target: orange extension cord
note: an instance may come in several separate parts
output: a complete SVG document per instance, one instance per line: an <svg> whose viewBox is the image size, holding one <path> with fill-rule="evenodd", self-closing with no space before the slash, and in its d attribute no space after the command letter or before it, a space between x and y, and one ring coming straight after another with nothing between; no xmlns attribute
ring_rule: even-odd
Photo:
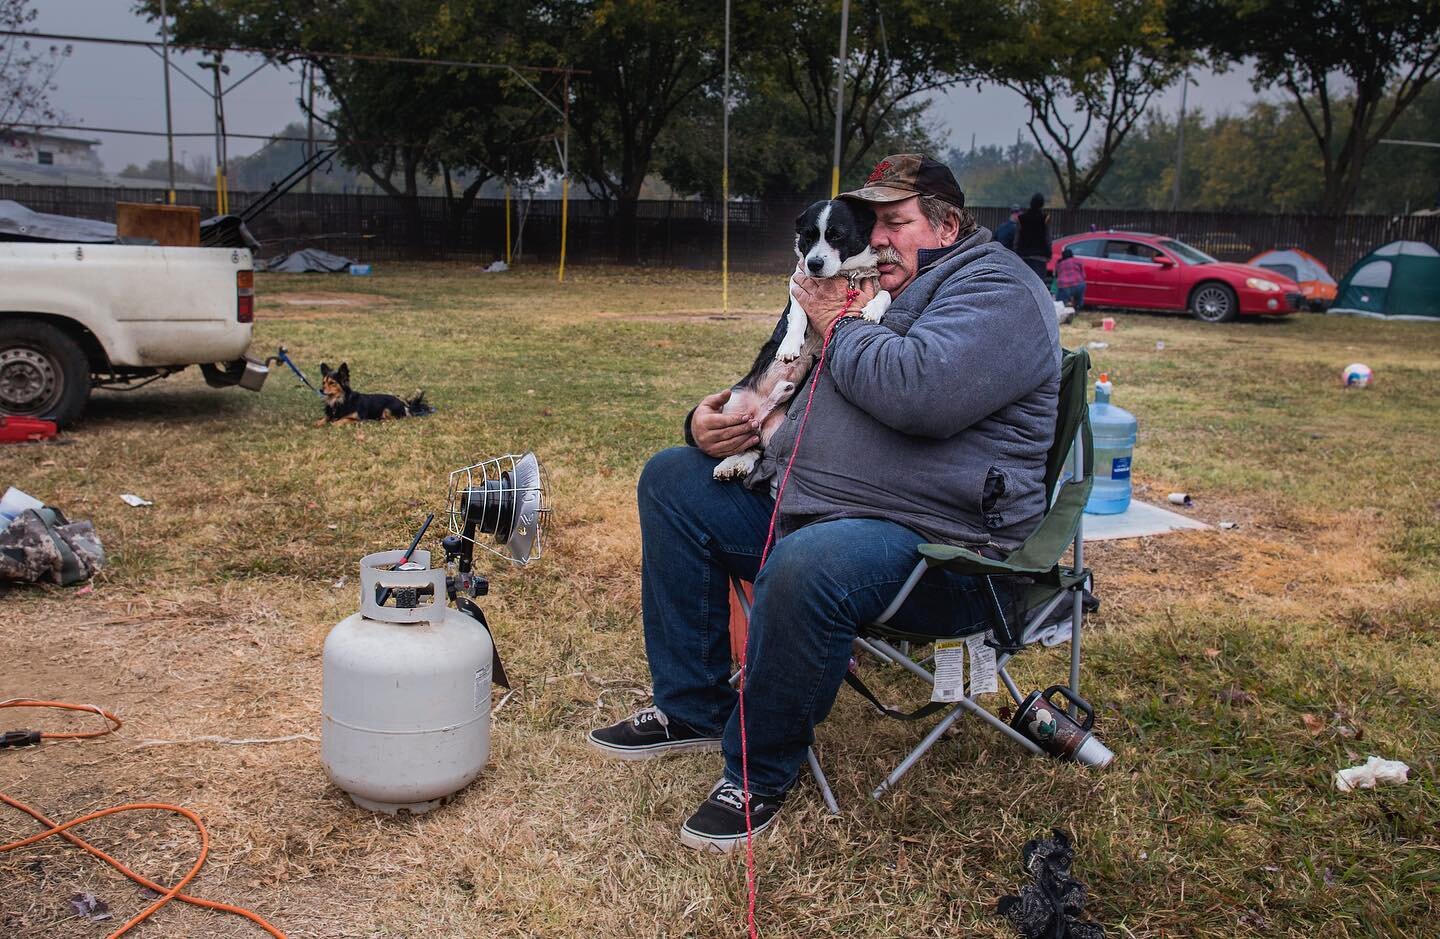
<svg viewBox="0 0 1440 939"><path fill-rule="evenodd" d="M18 849L58 835L104 861L137 883L162 895L158 899L111 934L107 939L117 939L175 899L204 908L236 914L249 920L277 939L288 939L285 935L257 914L233 905L203 899L180 892L199 873L208 855L209 834L200 817L184 807L159 803L132 803L96 811L61 824L50 819L31 807L0 791L0 802L23 811L48 828L44 831L26 838L0 845L0 853ZM137 810L165 811L183 816L197 828L201 843L199 855L193 866L176 885L166 888L131 870L115 858L70 832L72 828L105 816ZM42 732L41 739L84 739L102 736L119 729L123 724L117 716L94 705L81 705L64 702L23 699L0 701L0 708L53 708L96 713L113 725L97 731L79 732Z"/></svg>

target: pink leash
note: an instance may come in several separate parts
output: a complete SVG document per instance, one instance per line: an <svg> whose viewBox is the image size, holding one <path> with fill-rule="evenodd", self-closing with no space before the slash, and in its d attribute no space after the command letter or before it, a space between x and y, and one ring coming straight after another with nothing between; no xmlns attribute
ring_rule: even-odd
<svg viewBox="0 0 1440 939"><path fill-rule="evenodd" d="M753 847L753 835L750 807L751 798L748 782L748 744L745 719L744 694L746 659L748 655L748 631L747 640L742 652L737 688L742 760L742 784L746 830L746 873L748 900L747 923L750 939L758 939L755 917L757 891ZM848 288L846 303L840 315L828 327L823 340L821 352L810 386L805 407L801 417L792 451L778 489L759 566L762 570L775 539L775 529L783 494L801 442L810 411L816 386L823 371L829 344L837 324L849 311L860 291Z"/></svg>

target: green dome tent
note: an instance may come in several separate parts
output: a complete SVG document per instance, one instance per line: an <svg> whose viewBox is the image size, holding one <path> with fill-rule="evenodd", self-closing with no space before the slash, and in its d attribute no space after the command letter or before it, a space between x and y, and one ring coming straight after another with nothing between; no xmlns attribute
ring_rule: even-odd
<svg viewBox="0 0 1440 939"><path fill-rule="evenodd" d="M1359 261L1342 279L1336 299L1328 312L1384 318L1440 322L1440 253L1428 244L1412 241L1396 241L1377 249Z"/></svg>

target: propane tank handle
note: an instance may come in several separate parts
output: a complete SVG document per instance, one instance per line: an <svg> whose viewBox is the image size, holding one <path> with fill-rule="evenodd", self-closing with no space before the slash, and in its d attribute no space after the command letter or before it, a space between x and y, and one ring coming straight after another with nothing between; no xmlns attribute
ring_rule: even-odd
<svg viewBox="0 0 1440 939"><path fill-rule="evenodd" d="M430 555L429 550L416 550L409 554L409 560L425 566L423 570L404 571L388 569L406 558L407 552L403 548L366 555L360 562L361 615L368 619L393 623L442 622L447 614L447 599L444 569L429 569ZM422 588L431 587L429 602L419 604L413 608L403 608L379 605L378 598L397 588Z"/></svg>

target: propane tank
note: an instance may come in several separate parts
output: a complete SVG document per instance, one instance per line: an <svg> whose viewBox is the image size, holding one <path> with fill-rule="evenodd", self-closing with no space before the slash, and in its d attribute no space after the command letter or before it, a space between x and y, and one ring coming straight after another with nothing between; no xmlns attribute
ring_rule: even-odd
<svg viewBox="0 0 1440 939"><path fill-rule="evenodd" d="M403 810L416 815L436 807L478 777L489 756L493 642L483 622L447 605L445 569L429 569L430 552L417 549L400 570L385 569L404 561L406 551L394 550L368 555L360 563L361 610L333 627L323 646L322 759L330 779L361 807L393 815ZM381 597L394 598L396 605L384 605Z"/></svg>

